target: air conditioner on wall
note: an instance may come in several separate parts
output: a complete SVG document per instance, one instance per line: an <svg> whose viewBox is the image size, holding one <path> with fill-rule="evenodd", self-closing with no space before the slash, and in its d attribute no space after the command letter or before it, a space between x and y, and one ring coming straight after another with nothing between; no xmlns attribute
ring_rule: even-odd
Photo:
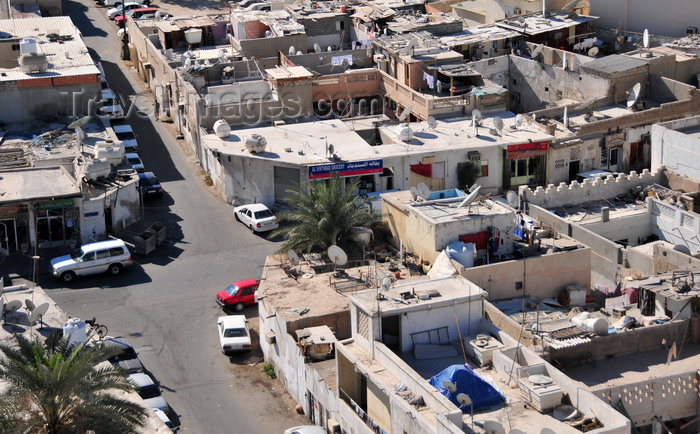
<svg viewBox="0 0 700 434"><path fill-rule="evenodd" d="M686 34L690 35L691 34L697 34L698 32L698 27L691 26L686 28Z"/></svg>

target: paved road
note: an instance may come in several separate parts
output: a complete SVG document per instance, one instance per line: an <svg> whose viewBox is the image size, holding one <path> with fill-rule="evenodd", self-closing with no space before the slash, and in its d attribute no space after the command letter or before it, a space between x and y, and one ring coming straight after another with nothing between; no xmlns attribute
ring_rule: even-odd
<svg viewBox="0 0 700 434"><path fill-rule="evenodd" d="M214 293L234 280L261 276L264 258L276 250L278 244L251 233L233 219L231 206L224 203L204 185L201 173L162 124L142 116L126 120L136 132L145 166L156 174L167 192L162 201L145 202L145 226L156 221L165 222L168 232L168 243L147 256L135 257L137 264L115 279L103 275L79 278L69 288L42 272L40 284L55 301L70 315L83 318L95 317L109 327L110 334L127 336L138 352L144 364L160 382L165 398L179 417L182 432L205 433L275 433L302 421L278 396L279 388L272 390L243 375L252 368L243 365L255 361L246 356L227 358L219 350L215 322L222 313L214 301ZM70 16L81 31L92 54L101 61L112 89L119 94L131 94L140 87L119 59L121 44L117 39L115 26L104 18L105 8L96 8L92 0L64 1L64 13ZM251 318L257 317L257 308L249 309L244 313Z"/></svg>

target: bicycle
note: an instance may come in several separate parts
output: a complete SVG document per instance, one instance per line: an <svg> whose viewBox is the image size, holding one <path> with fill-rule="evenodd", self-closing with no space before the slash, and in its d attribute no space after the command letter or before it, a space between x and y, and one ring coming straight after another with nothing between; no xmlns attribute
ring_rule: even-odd
<svg viewBox="0 0 700 434"><path fill-rule="evenodd" d="M108 329L106 325L100 324L96 322L96 318L94 317L93 316L92 320L85 320L86 325L90 325L93 330L100 338L100 339L104 339L108 334Z"/></svg>

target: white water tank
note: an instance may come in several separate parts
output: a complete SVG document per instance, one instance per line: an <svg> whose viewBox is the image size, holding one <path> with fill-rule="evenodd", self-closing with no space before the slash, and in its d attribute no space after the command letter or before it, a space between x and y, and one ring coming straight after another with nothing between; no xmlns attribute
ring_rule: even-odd
<svg viewBox="0 0 700 434"><path fill-rule="evenodd" d="M48 65L48 60L46 54L42 53L32 52L25 54L21 54L18 60L20 66L22 71L27 74L36 73L43 73L47 71Z"/></svg>
<svg viewBox="0 0 700 434"><path fill-rule="evenodd" d="M81 343L85 342L87 336L86 327L86 322L78 318L72 318L63 324L63 337L68 339L69 344L77 343Z"/></svg>
<svg viewBox="0 0 700 434"><path fill-rule="evenodd" d="M201 42L202 38L202 34L203 32L201 28L192 28L184 31L186 42L189 44L197 44Z"/></svg>
<svg viewBox="0 0 700 434"><path fill-rule="evenodd" d="M252 153L260 153L264 152L266 147L267 143L266 139L261 135L257 134L253 134L253 135L247 138L245 142L246 149Z"/></svg>
<svg viewBox="0 0 700 434"><path fill-rule="evenodd" d="M110 140L99 142L95 145L95 159L106 159L111 166L115 167L121 164L125 154L125 150L121 142L114 142Z"/></svg>
<svg viewBox="0 0 700 434"><path fill-rule="evenodd" d="M366 246L368 245L373 237L373 233L372 229L365 227L353 227L350 231L355 239L356 239L362 244Z"/></svg>
<svg viewBox="0 0 700 434"><path fill-rule="evenodd" d="M213 129L218 138L226 138L230 136L231 132L231 128L229 124L223 119L219 119L213 124Z"/></svg>
<svg viewBox="0 0 700 434"><path fill-rule="evenodd" d="M83 167L83 175L90 180L94 181L100 178L107 177L111 172L112 168L109 162L105 159L99 159L86 163Z"/></svg>
<svg viewBox="0 0 700 434"><path fill-rule="evenodd" d="M460 241L454 241L448 245L446 249L446 253L453 259L462 265L466 268L471 268L474 264L474 258L475 254L474 249L474 245L471 243L467 243Z"/></svg>
<svg viewBox="0 0 700 434"><path fill-rule="evenodd" d="M591 317L590 312L582 312L571 319L571 324L575 325L581 329L593 333L598 336L608 336L609 324L606 319L599 317Z"/></svg>
<svg viewBox="0 0 700 434"><path fill-rule="evenodd" d="M410 127L406 124L404 123L396 127L395 132L402 141L407 142L413 139L413 132Z"/></svg>
<svg viewBox="0 0 700 434"><path fill-rule="evenodd" d="M39 52L38 45L35 39L29 38L24 38L20 40L20 54L24 54L37 53Z"/></svg>

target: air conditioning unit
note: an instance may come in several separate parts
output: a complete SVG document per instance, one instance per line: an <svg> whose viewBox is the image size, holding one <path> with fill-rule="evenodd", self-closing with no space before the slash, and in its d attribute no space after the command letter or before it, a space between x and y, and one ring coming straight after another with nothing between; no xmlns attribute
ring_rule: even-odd
<svg viewBox="0 0 700 434"><path fill-rule="evenodd" d="M266 331L265 338L266 342L271 345L275 343L276 343L276 336L274 332L272 331L268 331L267 333Z"/></svg>
<svg viewBox="0 0 700 434"><path fill-rule="evenodd" d="M375 54L373 57L374 62L377 63L386 59L386 56L383 54Z"/></svg>
<svg viewBox="0 0 700 434"><path fill-rule="evenodd" d="M522 9L517 7L513 9L513 14L516 15L521 15L522 13Z"/></svg>
<svg viewBox="0 0 700 434"><path fill-rule="evenodd" d="M698 33L698 27L691 26L686 28L686 33L687 35L696 34Z"/></svg>

